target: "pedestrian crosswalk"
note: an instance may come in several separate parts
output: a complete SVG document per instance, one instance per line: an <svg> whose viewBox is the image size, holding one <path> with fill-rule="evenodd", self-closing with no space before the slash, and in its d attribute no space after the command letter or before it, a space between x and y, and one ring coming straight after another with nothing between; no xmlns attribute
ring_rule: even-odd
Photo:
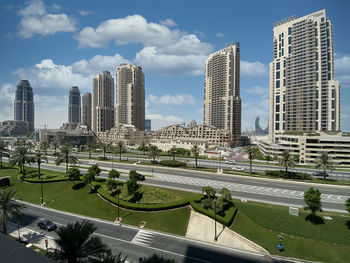
<svg viewBox="0 0 350 263"><path fill-rule="evenodd" d="M226 182L222 182L215 180L188 177L171 175L155 174L155 179L163 181L184 184L198 186L210 186L216 189L226 188L231 191L272 196L277 197L282 197L294 199L304 199L304 192L302 191L293 190L276 188L250 185L235 183ZM321 194L321 200L325 202L334 203L344 203L350 196L337 195L333 194Z"/></svg>
<svg viewBox="0 0 350 263"><path fill-rule="evenodd" d="M133 243L145 246L151 246L152 241L155 235L155 234L148 232L149 231L140 230L133 239L132 242Z"/></svg>

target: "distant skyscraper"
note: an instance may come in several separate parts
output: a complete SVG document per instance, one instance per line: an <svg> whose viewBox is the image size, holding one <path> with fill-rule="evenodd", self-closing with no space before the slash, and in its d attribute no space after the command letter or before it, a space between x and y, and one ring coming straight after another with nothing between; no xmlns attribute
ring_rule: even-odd
<svg viewBox="0 0 350 263"><path fill-rule="evenodd" d="M227 130L230 132L232 139L232 145L236 146L240 144L241 132L241 109L240 86L240 50L239 43L235 42L228 45L223 49L211 54L207 60L205 66L204 111L204 123L217 128Z"/></svg>
<svg viewBox="0 0 350 263"><path fill-rule="evenodd" d="M273 30L274 34L273 43L273 55L274 59L270 66L270 93L269 126L269 139L274 142L276 133L295 132L338 131L340 128L340 91L339 82L334 80L333 35L332 26L330 21L326 16L325 10L322 10L300 18L292 17L285 19L275 24Z"/></svg>
<svg viewBox="0 0 350 263"><path fill-rule="evenodd" d="M117 92L116 101L116 125L121 124L127 124L134 125L137 129L141 130L145 130L145 91L144 74L141 67L133 65L127 64L122 64L117 68L116 73L116 88Z"/></svg>
<svg viewBox="0 0 350 263"><path fill-rule="evenodd" d="M193 128L193 127L197 126L197 124L196 120L191 120L188 125L189 128Z"/></svg>
<svg viewBox="0 0 350 263"><path fill-rule="evenodd" d="M147 131L151 131L152 130L151 125L151 119L145 119L145 130Z"/></svg>
<svg viewBox="0 0 350 263"><path fill-rule="evenodd" d="M98 75L94 77L93 82L92 105L92 130L95 132L103 132L111 129L114 125L114 79L108 71L104 71Z"/></svg>
<svg viewBox="0 0 350 263"><path fill-rule="evenodd" d="M17 88L15 93L14 110L14 119L18 121L27 121L28 123L28 131L33 133L34 129L34 110L33 89L28 80L22 80L18 83Z"/></svg>
<svg viewBox="0 0 350 263"><path fill-rule="evenodd" d="M73 123L80 123L81 121L81 98L79 88L76 86L72 86L69 93L69 97L68 114L68 122Z"/></svg>
<svg viewBox="0 0 350 263"><path fill-rule="evenodd" d="M92 98L91 93L87 92L88 93L84 93L82 97L82 124L89 126L91 129L91 120Z"/></svg>

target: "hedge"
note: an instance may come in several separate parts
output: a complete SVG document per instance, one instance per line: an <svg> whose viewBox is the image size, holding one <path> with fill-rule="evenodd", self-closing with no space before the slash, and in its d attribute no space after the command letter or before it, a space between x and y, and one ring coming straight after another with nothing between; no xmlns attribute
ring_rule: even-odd
<svg viewBox="0 0 350 263"><path fill-rule="evenodd" d="M41 180L37 178L25 178L22 180L30 183L50 183L59 182L68 181L68 178L55 178L45 179Z"/></svg>
<svg viewBox="0 0 350 263"><path fill-rule="evenodd" d="M120 199L119 204L119 206L124 208L127 209L143 211L156 211L172 209L181 207L189 205L191 200L195 199L196 200L200 200L201 196L197 196L193 197L189 197L176 201L167 203L159 204L140 204L128 202ZM92 184L100 195L101 197L110 202L116 205L118 205L118 201L117 197L114 197L104 190L100 186L97 182L93 182Z"/></svg>
<svg viewBox="0 0 350 263"><path fill-rule="evenodd" d="M165 160L161 160L159 163L160 165L172 167L186 167L187 165L186 163L181 161Z"/></svg>
<svg viewBox="0 0 350 263"><path fill-rule="evenodd" d="M312 179L310 175L306 173L299 172L295 172L287 171L289 172L281 171L265 171L265 175L273 177L278 177L288 179L293 179L306 180L310 180Z"/></svg>
<svg viewBox="0 0 350 263"><path fill-rule="evenodd" d="M222 224L228 226L230 226L232 223L236 215L238 210L237 211L236 207L232 207L227 211L226 212L224 217L223 217L217 214L216 216L216 220ZM215 219L215 216L213 212L202 207L200 203L199 204L200 200L191 200L191 206L192 206L194 210L207 216L213 219Z"/></svg>

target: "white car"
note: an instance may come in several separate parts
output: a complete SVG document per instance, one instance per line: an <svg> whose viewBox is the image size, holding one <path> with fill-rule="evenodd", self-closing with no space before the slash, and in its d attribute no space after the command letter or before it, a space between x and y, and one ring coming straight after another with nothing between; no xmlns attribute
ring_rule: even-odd
<svg viewBox="0 0 350 263"><path fill-rule="evenodd" d="M240 166L236 166L232 168L232 170L239 171L244 171L244 168Z"/></svg>
<svg viewBox="0 0 350 263"><path fill-rule="evenodd" d="M235 160L227 160L226 159L225 164L236 164Z"/></svg>
<svg viewBox="0 0 350 263"><path fill-rule="evenodd" d="M89 161L89 163L87 164L92 165L97 165L97 162L93 161Z"/></svg>

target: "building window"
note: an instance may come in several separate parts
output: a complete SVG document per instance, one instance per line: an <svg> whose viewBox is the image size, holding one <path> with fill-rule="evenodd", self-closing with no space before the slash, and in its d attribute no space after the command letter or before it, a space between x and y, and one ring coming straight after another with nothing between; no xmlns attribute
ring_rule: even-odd
<svg viewBox="0 0 350 263"><path fill-rule="evenodd" d="M292 53L292 47L290 45L288 48L288 53Z"/></svg>
<svg viewBox="0 0 350 263"><path fill-rule="evenodd" d="M335 98L335 89L332 89L332 98Z"/></svg>
<svg viewBox="0 0 350 263"><path fill-rule="evenodd" d="M276 82L276 88L280 88L280 81L278 79Z"/></svg>
<svg viewBox="0 0 350 263"><path fill-rule="evenodd" d="M276 114L276 121L279 121L280 119L280 114Z"/></svg>
<svg viewBox="0 0 350 263"><path fill-rule="evenodd" d="M288 37L288 44L291 44L291 37Z"/></svg>
<svg viewBox="0 0 350 263"><path fill-rule="evenodd" d="M278 103L276 106L276 112L279 112L280 110L280 105Z"/></svg>
<svg viewBox="0 0 350 263"><path fill-rule="evenodd" d="M280 95L277 95L276 98L276 103L280 103Z"/></svg>
<svg viewBox="0 0 350 263"><path fill-rule="evenodd" d="M291 35L291 27L289 27L288 30L288 35Z"/></svg>
<svg viewBox="0 0 350 263"><path fill-rule="evenodd" d="M276 65L276 70L279 70L280 68L280 62L277 62Z"/></svg>
<svg viewBox="0 0 350 263"><path fill-rule="evenodd" d="M280 79L280 71L277 71L276 74L276 79Z"/></svg>
<svg viewBox="0 0 350 263"><path fill-rule="evenodd" d="M279 123L275 123L275 130L279 130Z"/></svg>

